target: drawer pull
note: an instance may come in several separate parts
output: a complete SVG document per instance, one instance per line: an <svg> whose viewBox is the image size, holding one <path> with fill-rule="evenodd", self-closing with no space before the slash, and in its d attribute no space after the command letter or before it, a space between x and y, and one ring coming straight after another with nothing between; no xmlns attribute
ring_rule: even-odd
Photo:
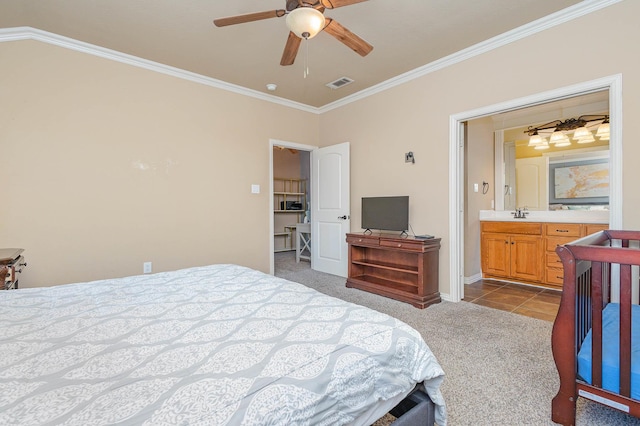
<svg viewBox="0 0 640 426"><path fill-rule="evenodd" d="M397 244L397 247L402 247L402 244L398 243L400 244Z"/></svg>
<svg viewBox="0 0 640 426"><path fill-rule="evenodd" d="M563 232L565 233L570 231L568 230L556 229L556 232Z"/></svg>

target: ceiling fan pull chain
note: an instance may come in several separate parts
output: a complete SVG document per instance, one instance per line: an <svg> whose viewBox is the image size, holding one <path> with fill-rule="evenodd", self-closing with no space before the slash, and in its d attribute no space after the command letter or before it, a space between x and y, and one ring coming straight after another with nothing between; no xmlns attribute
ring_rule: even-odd
<svg viewBox="0 0 640 426"><path fill-rule="evenodd" d="M305 79L307 77L309 73L308 62L308 46L309 42L308 39L304 39L305 49L304 68L303 75Z"/></svg>

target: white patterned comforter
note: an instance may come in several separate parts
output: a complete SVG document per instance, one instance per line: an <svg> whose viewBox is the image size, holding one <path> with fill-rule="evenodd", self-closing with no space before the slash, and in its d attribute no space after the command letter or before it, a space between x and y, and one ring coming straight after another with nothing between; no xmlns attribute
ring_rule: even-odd
<svg viewBox="0 0 640 426"><path fill-rule="evenodd" d="M240 266L218 265L169 272L45 288L0 292L0 425L71 425L127 424L158 425L295 425L339 425L352 423L370 406L411 389L421 381L437 407L436 422L446 424L443 400L439 388L444 372L418 332L398 320L370 309L329 297L307 287Z"/></svg>

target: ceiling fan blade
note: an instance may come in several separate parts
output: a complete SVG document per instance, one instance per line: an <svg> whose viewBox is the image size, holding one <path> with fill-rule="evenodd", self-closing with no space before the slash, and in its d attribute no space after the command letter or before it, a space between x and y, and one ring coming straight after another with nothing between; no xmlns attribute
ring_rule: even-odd
<svg viewBox="0 0 640 426"><path fill-rule="evenodd" d="M364 1L368 1L366 0L320 0L321 4L328 9L334 9L337 7L347 6L358 3L362 3Z"/></svg>
<svg viewBox="0 0 640 426"><path fill-rule="evenodd" d="M325 7L331 9L350 5L362 2L368 0L321 0L320 3Z"/></svg>
<svg viewBox="0 0 640 426"><path fill-rule="evenodd" d="M217 19L213 21L217 27L221 27L238 24L250 22L284 16L287 11L279 9L281 10L267 11L235 16L224 18Z"/></svg>
<svg viewBox="0 0 640 426"><path fill-rule="evenodd" d="M292 32L290 32L287 40L281 60L280 64L284 66L291 65L293 64L297 55L299 48L302 39L298 37Z"/></svg>
<svg viewBox="0 0 640 426"><path fill-rule="evenodd" d="M330 18L327 18L328 24L325 26L324 31L331 35L351 49L363 57L370 53L373 49L373 46L368 43L344 27L336 21Z"/></svg>

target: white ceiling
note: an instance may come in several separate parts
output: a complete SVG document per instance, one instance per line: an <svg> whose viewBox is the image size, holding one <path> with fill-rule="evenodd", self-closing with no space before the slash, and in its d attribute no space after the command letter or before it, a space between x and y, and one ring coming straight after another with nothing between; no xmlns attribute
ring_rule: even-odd
<svg viewBox="0 0 640 426"><path fill-rule="evenodd" d="M314 107L320 107L371 87L526 24L579 3L596 3L596 0L391 0L370 0L348 6L325 11L325 16L331 17L375 47L364 59L326 33L322 33L301 46L295 64L287 67L279 65L288 32L283 17L219 28L211 22L216 18L286 8L284 0L0 0L0 28L31 27L181 69L246 88L270 94ZM336 90L328 88L324 84L347 76L356 82ZM310 74L303 78L303 64L306 47ZM269 82L277 85L276 92L268 92L266 86Z"/></svg>

